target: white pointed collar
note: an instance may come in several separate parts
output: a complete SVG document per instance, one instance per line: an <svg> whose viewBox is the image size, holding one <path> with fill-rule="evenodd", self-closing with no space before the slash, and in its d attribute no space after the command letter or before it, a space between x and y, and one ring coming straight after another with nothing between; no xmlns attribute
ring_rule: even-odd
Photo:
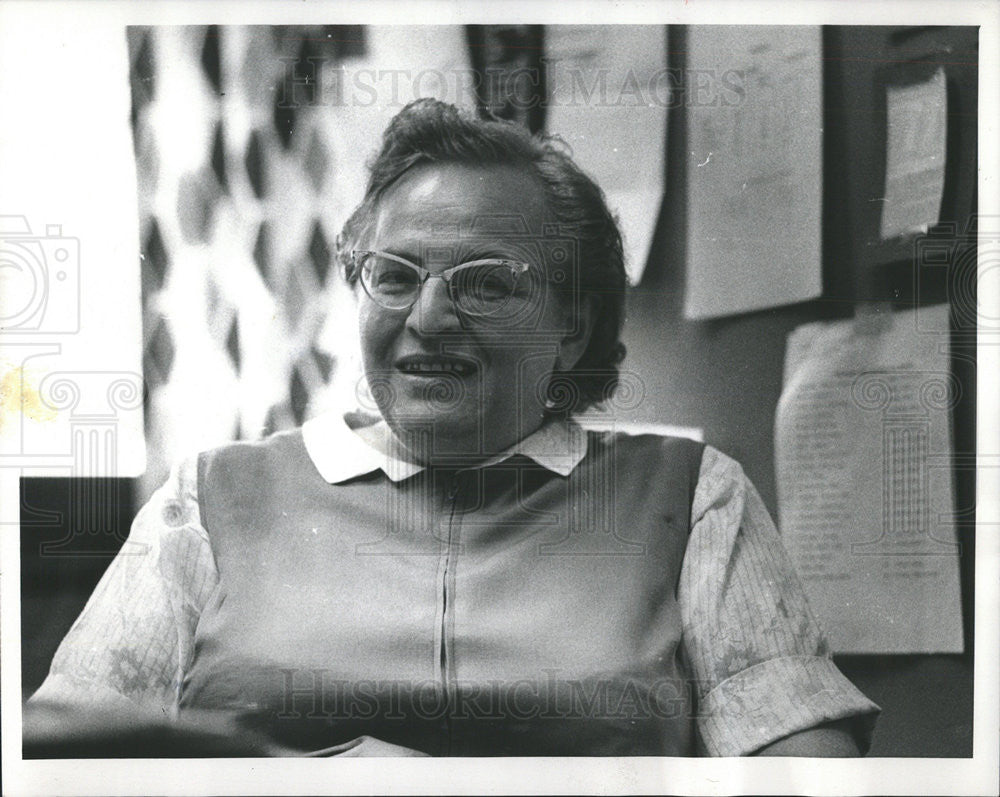
<svg viewBox="0 0 1000 797"><path fill-rule="evenodd" d="M385 421L379 417L359 412L330 411L307 421L302 428L304 442L308 453L318 471L328 483L339 483L381 469L392 481L399 482L424 470L425 466L406 459L403 455L404 449ZM537 430L509 448L471 467L484 467L498 463L518 454L528 457L541 466L562 476L568 476L584 457L587 450L587 434L573 419L549 419Z"/></svg>

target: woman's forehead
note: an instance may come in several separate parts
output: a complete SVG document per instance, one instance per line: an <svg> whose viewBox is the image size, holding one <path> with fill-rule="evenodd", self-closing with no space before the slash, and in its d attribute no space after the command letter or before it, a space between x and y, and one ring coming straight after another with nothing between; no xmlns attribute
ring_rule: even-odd
<svg viewBox="0 0 1000 797"><path fill-rule="evenodd" d="M407 173L387 191L378 204L375 230L378 237L397 235L423 237L444 237L515 238L536 234L542 230L545 217L544 195L540 182L526 169L498 166L481 167L462 164L420 165Z"/></svg>

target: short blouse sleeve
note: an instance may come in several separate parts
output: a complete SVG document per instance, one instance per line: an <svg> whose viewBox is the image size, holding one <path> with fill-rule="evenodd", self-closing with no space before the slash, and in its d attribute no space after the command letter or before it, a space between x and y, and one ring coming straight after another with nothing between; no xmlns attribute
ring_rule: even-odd
<svg viewBox="0 0 1000 797"><path fill-rule="evenodd" d="M57 650L47 677L30 702L34 704L63 705L128 703L155 706L172 714L176 706L181 680L192 653L194 631L204 605L219 580L207 534L201 524L198 508L196 458L177 464L166 483L153 494L134 519L127 542L109 566L86 605Z"/></svg>
<svg viewBox="0 0 1000 797"><path fill-rule="evenodd" d="M785 736L831 721L854 717L855 737L861 751L866 753L879 707L866 698L834 665L825 637L807 603L804 591L759 494L735 461L711 447L706 447L692 505L691 532L677 590L683 625L683 653L695 683L697 731L702 754L717 756L745 756Z"/></svg>

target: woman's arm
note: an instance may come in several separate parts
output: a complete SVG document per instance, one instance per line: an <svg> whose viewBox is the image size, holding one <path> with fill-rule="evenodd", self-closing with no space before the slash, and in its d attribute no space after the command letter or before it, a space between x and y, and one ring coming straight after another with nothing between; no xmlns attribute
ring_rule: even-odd
<svg viewBox="0 0 1000 797"><path fill-rule="evenodd" d="M209 541L198 514L195 459L177 466L166 483L157 491L135 517L129 536L55 654L48 677L27 705L58 709L112 707L125 711L131 706L152 706L162 715L173 716L180 685L192 648L195 627L201 612L218 579Z"/></svg>
<svg viewBox="0 0 1000 797"><path fill-rule="evenodd" d="M857 755L863 752L878 707L862 695L834 666L825 637L809 607L803 589L764 504L736 461L707 446L692 507L692 525L678 588L683 628L683 651L696 687L698 735L704 752L710 755Z"/></svg>
<svg viewBox="0 0 1000 797"><path fill-rule="evenodd" d="M850 730L850 723L846 720L841 720L791 734L764 747L754 754L764 756L829 757L859 757L861 753Z"/></svg>

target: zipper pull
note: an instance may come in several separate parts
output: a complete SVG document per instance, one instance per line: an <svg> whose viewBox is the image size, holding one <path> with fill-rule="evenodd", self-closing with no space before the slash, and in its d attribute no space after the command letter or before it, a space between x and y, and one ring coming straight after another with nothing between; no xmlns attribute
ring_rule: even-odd
<svg viewBox="0 0 1000 797"><path fill-rule="evenodd" d="M457 474L452 477L451 484L447 494L447 499L452 502L455 500L460 486L460 476Z"/></svg>

